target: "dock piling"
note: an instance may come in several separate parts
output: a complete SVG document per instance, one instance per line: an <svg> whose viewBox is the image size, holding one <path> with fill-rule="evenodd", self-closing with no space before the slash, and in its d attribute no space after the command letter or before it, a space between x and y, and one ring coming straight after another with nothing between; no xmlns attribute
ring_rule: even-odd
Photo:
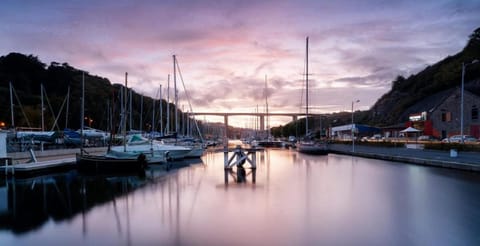
<svg viewBox="0 0 480 246"><path fill-rule="evenodd" d="M227 148L224 149L224 169L231 169L233 166L242 167L245 162L251 163L250 164L252 169L256 169L256 151L258 151L258 149L244 149L239 145L238 144L235 148L230 150ZM229 153L232 152L233 154L229 159Z"/></svg>

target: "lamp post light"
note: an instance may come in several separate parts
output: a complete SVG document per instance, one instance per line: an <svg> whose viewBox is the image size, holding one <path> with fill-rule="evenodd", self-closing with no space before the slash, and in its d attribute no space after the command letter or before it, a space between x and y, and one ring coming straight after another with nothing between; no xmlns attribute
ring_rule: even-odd
<svg viewBox="0 0 480 246"><path fill-rule="evenodd" d="M465 70L468 65L471 65L478 62L478 60L476 59L469 63L462 63L462 67L461 86L461 96L460 115L461 113L460 120L461 140L461 144L464 144L464 84Z"/></svg>
<svg viewBox="0 0 480 246"><path fill-rule="evenodd" d="M351 122L351 128L352 144L352 152L355 152L355 137L354 116L354 103L357 103L361 101L357 99L357 100L352 101L351 108L352 115Z"/></svg>

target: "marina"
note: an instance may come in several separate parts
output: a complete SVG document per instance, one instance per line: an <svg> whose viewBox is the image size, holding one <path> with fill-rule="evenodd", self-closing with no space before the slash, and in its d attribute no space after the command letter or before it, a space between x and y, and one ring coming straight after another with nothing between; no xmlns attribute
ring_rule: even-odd
<svg viewBox="0 0 480 246"><path fill-rule="evenodd" d="M339 245L480 245L480 14L480 1L330 1L106 1L94 4L88 1L25 3L10 0L2 4L2 20L7 28L1 28L0 53L0 246L61 245L75 246L106 245L244 246Z"/></svg>
<svg viewBox="0 0 480 246"><path fill-rule="evenodd" d="M345 144L329 144L327 150L323 149L321 155L332 154L350 155L368 158L414 164L475 172L480 172L480 158L476 152L472 152L464 151L460 153L456 152L454 157L451 152L408 148L402 147L395 148L389 147L371 147L362 145L356 146L357 150L352 153L352 146ZM52 150L32 152L22 152L10 153L8 158L4 158L0 166L6 176L11 176L30 177L41 174L47 174L64 170L77 169L77 159L76 155L81 151L78 149L62 149L60 150ZM241 144L234 147L228 148L219 147L208 151L214 150L225 153L224 164L226 168L235 166L240 163L239 159L242 158L242 164L246 161L247 157L253 153L263 151L265 147L241 147ZM107 148L103 147L97 148L88 148L88 153L95 154L94 156L102 158L102 153L106 152ZM283 148L288 149L292 147L284 144L279 144L276 148ZM252 159L255 160L255 155L248 160L253 166ZM310 153L305 151L306 154L318 155L317 152ZM196 156L188 159L198 159L202 156ZM161 164L168 161L155 162ZM115 167L109 169L115 172ZM228 157L229 153L234 154ZM115 163L115 159L110 162Z"/></svg>
<svg viewBox="0 0 480 246"><path fill-rule="evenodd" d="M150 165L143 175L85 175L72 170L66 172L27 178L2 178L0 189L2 199L0 239L3 245L30 245L40 241L45 244L96 245L224 245L228 244L239 245L385 245L392 243L404 245L475 245L479 243L480 218L477 213L480 191L480 177L478 173L423 166L345 155L331 154L319 156L303 154L291 149L273 148L256 153L256 169L249 166L224 169L224 154L220 151L209 151L201 159L179 162L176 168L168 170L163 165Z"/></svg>

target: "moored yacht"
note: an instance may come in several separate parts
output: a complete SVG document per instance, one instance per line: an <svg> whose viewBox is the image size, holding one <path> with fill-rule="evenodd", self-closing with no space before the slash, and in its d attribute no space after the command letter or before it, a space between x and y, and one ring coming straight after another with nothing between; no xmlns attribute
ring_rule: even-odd
<svg viewBox="0 0 480 246"><path fill-rule="evenodd" d="M133 135L129 140L125 146L115 146L111 147L109 151L107 151L106 156L113 158L114 157L123 158L130 155L135 156L141 153L145 155L147 163L155 163L164 162L167 160L176 160L184 158L191 152L191 148L180 146L165 144L163 142L155 140L149 140L139 135Z"/></svg>

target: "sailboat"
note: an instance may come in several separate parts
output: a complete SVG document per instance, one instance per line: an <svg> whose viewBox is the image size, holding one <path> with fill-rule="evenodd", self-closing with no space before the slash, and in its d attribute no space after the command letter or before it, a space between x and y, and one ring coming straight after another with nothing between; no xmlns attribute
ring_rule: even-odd
<svg viewBox="0 0 480 246"><path fill-rule="evenodd" d="M305 117L306 123L305 136L302 140L297 143L297 151L301 153L310 154L320 155L324 155L328 154L328 148L326 142L314 141L313 137L309 136L308 121L308 84L308 75L309 77L308 68L308 44L310 38L306 37L306 59L305 63L306 63L305 69L306 75L305 73L306 89L306 119Z"/></svg>
<svg viewBox="0 0 480 246"><path fill-rule="evenodd" d="M153 164L164 163L170 160L177 160L185 158L192 150L191 148L181 146L165 144L163 142L146 138L141 136L140 134L137 134L130 136L124 150L124 146L114 146L106 153L106 157L113 158L134 158L140 155L144 155L147 164Z"/></svg>
<svg viewBox="0 0 480 246"><path fill-rule="evenodd" d="M203 138L197 124L196 120L194 120L195 126L199 134L201 140L199 144L190 137L183 136L183 138L178 138L177 135L175 137L173 145L180 147L187 148L191 151L184 157L187 158L199 158L203 155L205 150L205 146L203 143ZM174 91L174 98L175 96L174 103L176 109L177 109L178 105L178 95L176 79L177 75L177 69L180 76L182 83L187 99L190 109L190 111L193 111L187 91L184 84L182 74L181 74L176 55L173 55L173 69ZM179 125L178 120L179 122L178 110L175 111L175 134L179 133ZM163 138L162 142L167 145L167 138ZM170 155L172 154L170 151Z"/></svg>
<svg viewBox="0 0 480 246"><path fill-rule="evenodd" d="M127 152L125 142L123 147L124 151L123 155L112 156L107 154L101 155L92 155L86 154L83 148L84 126L83 120L84 118L84 80L84 74L82 77L82 82L81 121L80 137L82 137L80 153L76 155L76 162L80 171L89 172L121 172L140 171L145 168L148 160L146 154L142 152ZM124 109L123 135L125 140L126 129L125 116L126 106ZM125 90L127 87L127 73L125 76Z"/></svg>
<svg viewBox="0 0 480 246"><path fill-rule="evenodd" d="M258 140L256 139L251 142L251 146L254 147L279 147L277 148L284 147L284 144L285 145L283 141L274 140L271 134L270 129L269 122L270 122L269 118L268 97L267 89L268 91L267 82L267 75L265 75L265 104L266 127L267 128L266 137L262 140Z"/></svg>
<svg viewBox="0 0 480 246"><path fill-rule="evenodd" d="M170 160L177 160L182 159L188 155L192 150L191 148L170 144L166 144L160 141L143 137L139 134L132 134L128 139L124 139L124 146L112 146L107 152L105 156L112 159L116 158L120 159L144 156L146 164L153 164L164 163ZM152 113L152 133L155 127L155 122L154 118L155 112Z"/></svg>
<svg viewBox="0 0 480 246"><path fill-rule="evenodd" d="M11 126L13 131L13 135L17 140L21 141L25 141L38 143L42 142L55 143L55 141L58 137L58 133L52 130L48 131L45 131L44 122L44 92L45 90L42 84L40 88L41 90L41 121L42 127L38 128L30 127L30 124L23 110L22 105L13 87L12 82L9 83L10 96ZM14 94L19 104L23 114L29 127L15 127L14 112L13 96Z"/></svg>

